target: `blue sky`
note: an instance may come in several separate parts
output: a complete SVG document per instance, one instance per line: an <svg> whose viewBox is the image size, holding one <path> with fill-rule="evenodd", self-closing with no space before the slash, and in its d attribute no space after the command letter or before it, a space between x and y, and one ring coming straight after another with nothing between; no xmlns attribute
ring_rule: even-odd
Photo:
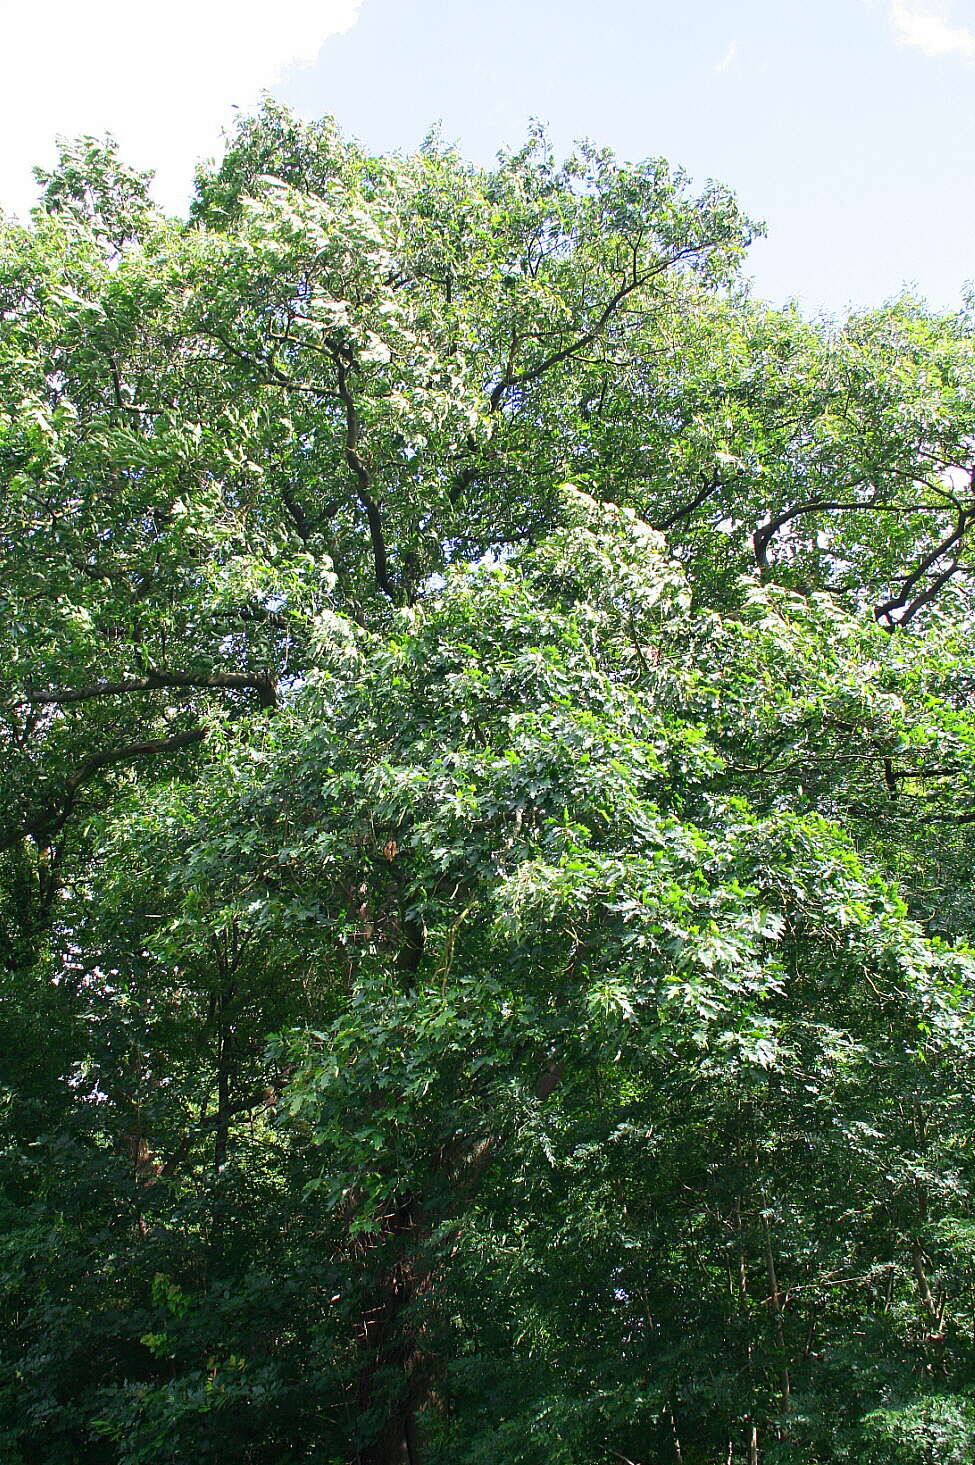
<svg viewBox="0 0 975 1465"><path fill-rule="evenodd" d="M116 0L53 0L53 9L83 17L63 55L77 93L61 131L114 129L141 163L159 166L161 191L172 206L184 195L193 155L210 152L234 102L246 108L263 86L310 117L332 111L345 129L373 148L412 148L435 121L472 158L489 163L500 147L519 143L531 116L546 121L560 146L584 135L631 158L661 153L700 181L715 176L735 188L748 212L768 223L768 239L754 247L750 267L759 292L778 302L794 294L811 313L880 302L912 283L937 307L954 308L975 271L975 0L746 0L718 1L540 0L278 0L274 7L246 0L173 0L151 43L124 54L135 8ZM52 5L42 11L47 43L28 58L35 124L28 137L44 152L66 80L51 63ZM0 171L0 200L22 212L24 161L19 176ZM33 20L19 20L26 52ZM0 0L0 9L25 16L12 0ZM108 40L120 56L105 61Z"/></svg>
<svg viewBox="0 0 975 1465"><path fill-rule="evenodd" d="M751 265L759 291L779 301L795 293L813 311L880 301L914 281L936 306L955 307L965 281L975 277L975 61L958 48L933 55L900 39L890 5L851 0L822 0L810 5L783 0L688 0L666 4L619 0L543 0L441 5L434 0L364 0L356 27L326 45L317 64L275 89L304 112L333 111L362 141L378 147L413 146L434 119L474 158L488 162L501 144L518 142L532 114L547 122L562 145L583 134L631 158L661 153L700 179L715 177L735 188L748 212L768 223L768 239L754 248ZM975 5L940 14L957 31L975 16Z"/></svg>

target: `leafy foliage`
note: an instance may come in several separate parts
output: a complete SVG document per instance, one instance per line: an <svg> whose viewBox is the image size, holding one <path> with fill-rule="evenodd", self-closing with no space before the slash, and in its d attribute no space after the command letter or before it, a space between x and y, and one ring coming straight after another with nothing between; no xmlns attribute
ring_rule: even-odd
<svg viewBox="0 0 975 1465"><path fill-rule="evenodd" d="M905 301L829 329L751 300L735 272L754 228L717 185L698 195L659 159L630 167L588 146L560 164L541 133L484 173L431 139L415 158L377 158L270 105L241 124L220 168L200 175L189 222L163 218L110 144L67 147L29 227L5 226L0 245L4 801L0 845L3 1146L0 1152L0 1439L5 1460L120 1465L555 1462L924 1462L971 1458L975 1252L970 1135L975 1114L971 876L974 754L969 588L972 323Z"/></svg>

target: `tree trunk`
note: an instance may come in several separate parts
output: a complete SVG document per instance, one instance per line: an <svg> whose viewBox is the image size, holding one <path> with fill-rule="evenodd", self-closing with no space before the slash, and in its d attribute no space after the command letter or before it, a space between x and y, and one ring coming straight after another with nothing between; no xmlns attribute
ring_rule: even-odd
<svg viewBox="0 0 975 1465"><path fill-rule="evenodd" d="M780 1354L781 1364L780 1383L784 1410L787 1415L791 1409L791 1379L788 1365L782 1317L783 1313L783 1305L777 1277L771 1241L771 1234L767 1219L763 1214L762 1225L766 1268L770 1292L770 1304L775 1340Z"/></svg>
<svg viewBox="0 0 975 1465"><path fill-rule="evenodd" d="M422 1237L419 1210L413 1195L405 1194L394 1199L384 1220L384 1241L394 1252L377 1285L376 1301L361 1324L360 1342L367 1356L360 1371L357 1391L360 1419L375 1411L386 1413L384 1419L354 1456L354 1465L420 1465L417 1414L426 1393L421 1357L403 1314L421 1289L427 1272L418 1253Z"/></svg>
<svg viewBox="0 0 975 1465"><path fill-rule="evenodd" d="M422 1465L418 1421L422 1409L436 1399L437 1364L412 1332L412 1324L403 1314L435 1281L437 1267L424 1248L431 1234L431 1221L413 1192L394 1197L383 1216L378 1247L389 1246L392 1254L377 1284L374 1305L360 1323L360 1343L365 1354L356 1392L360 1419L370 1412L386 1410L386 1417L355 1455L351 1465ZM484 1135L453 1152L440 1152L438 1165L448 1178L452 1198L438 1222L457 1221L478 1189L495 1151L495 1136ZM542 1103L556 1090L563 1076L563 1063L550 1058L543 1065L533 1086L536 1099ZM399 961L405 969L414 967L422 951L422 937L415 932Z"/></svg>
<svg viewBox="0 0 975 1465"><path fill-rule="evenodd" d="M217 1066L216 1076L217 1084L217 1105L214 1135L214 1172L219 1176L226 1162L229 1142L230 1104L231 1037L223 1015L223 1002L221 999L221 1019L218 1037Z"/></svg>

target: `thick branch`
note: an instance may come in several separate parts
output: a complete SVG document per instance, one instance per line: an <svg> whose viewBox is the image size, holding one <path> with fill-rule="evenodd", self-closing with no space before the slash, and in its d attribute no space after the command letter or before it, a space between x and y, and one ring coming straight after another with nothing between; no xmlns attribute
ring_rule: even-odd
<svg viewBox="0 0 975 1465"><path fill-rule="evenodd" d="M761 571L768 569L768 549L775 534L793 520L818 511L828 512L841 511L888 511L902 512L901 507L896 505L883 505L861 500L846 501L814 499L787 508L756 530L753 536L753 545L756 562Z"/></svg>
<svg viewBox="0 0 975 1465"><path fill-rule="evenodd" d="M947 568L934 579L928 589L918 596L906 607L901 615L897 624L901 626L907 626L918 612L926 605L933 601L947 582L962 569L957 554L952 560Z"/></svg>
<svg viewBox="0 0 975 1465"><path fill-rule="evenodd" d="M91 755L65 781L58 799L0 835L0 852L9 849L26 835L50 839L62 829L73 808L76 796L81 788L103 769L132 761L138 758L177 751L203 741L207 735L205 729L198 728L166 737L129 743Z"/></svg>
<svg viewBox="0 0 975 1465"><path fill-rule="evenodd" d="M848 501L817 499L811 499L785 509L768 522L757 529L753 537L753 545L757 565L763 571L768 568L767 552L772 539L779 530L795 519L818 511L827 512L855 512L884 513L941 512L943 505L890 503L882 503L871 500L852 500ZM931 558L936 560L950 545L950 540L947 546L943 545Z"/></svg>
<svg viewBox="0 0 975 1465"><path fill-rule="evenodd" d="M370 535L377 586L392 600L396 601L396 593L390 576L387 552L378 505L371 492L371 475L359 452L360 425L358 415L349 385L347 364L338 348L333 348L333 358L336 367L339 396L346 414L345 457L353 476L356 494L366 515Z"/></svg>
<svg viewBox="0 0 975 1465"><path fill-rule="evenodd" d="M922 559L913 572L902 580L900 593L875 608L874 615L878 621L885 617L892 621L892 611L904 610L898 624L906 624L923 605L930 602L944 584L958 569L958 552L953 558L947 570L937 576L932 586L909 605L911 594L924 575L945 555L956 545L960 546L967 529L970 517L968 511L960 509L954 529L927 555Z"/></svg>
<svg viewBox="0 0 975 1465"><path fill-rule="evenodd" d="M660 532L665 532L687 518L722 486L722 481L716 477L706 481L700 490L686 503L652 526Z"/></svg>
<svg viewBox="0 0 975 1465"><path fill-rule="evenodd" d="M168 688L182 688L208 690L251 689L259 693L261 705L271 707L276 703L274 681L270 674L233 673L229 672L203 674L185 673L173 671L154 671L142 678L125 678L114 682L104 681L90 683L74 688L63 688L50 691L27 690L23 696L5 704L5 710L23 705L66 705L105 697L158 690Z"/></svg>

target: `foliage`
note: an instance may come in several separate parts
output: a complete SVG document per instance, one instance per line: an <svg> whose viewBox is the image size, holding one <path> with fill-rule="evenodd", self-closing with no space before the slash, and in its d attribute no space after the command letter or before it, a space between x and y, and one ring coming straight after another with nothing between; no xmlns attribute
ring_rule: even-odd
<svg viewBox="0 0 975 1465"><path fill-rule="evenodd" d="M200 174L189 221L163 218L110 143L67 147L30 224L0 235L0 419L4 793L0 847L2 1147L0 1151L0 1452L15 1465L314 1461L326 1465L642 1462L862 1465L971 1458L975 1252L970 1135L975 1118L974 755L969 587L972 324L907 300L830 327L755 302L736 273L753 227L719 186L698 194L660 159L630 167L587 145L561 164L540 132L491 171L474 170L433 137L414 158L369 158L328 123L305 126L272 105L241 123L220 168Z"/></svg>
<svg viewBox="0 0 975 1465"><path fill-rule="evenodd" d="M975 1441L975 1417L969 1400L964 1398L934 1396L903 1408L878 1410L866 1418L867 1436L874 1450L887 1452L889 1458L898 1463L930 1462L934 1465L962 1465L970 1459Z"/></svg>

